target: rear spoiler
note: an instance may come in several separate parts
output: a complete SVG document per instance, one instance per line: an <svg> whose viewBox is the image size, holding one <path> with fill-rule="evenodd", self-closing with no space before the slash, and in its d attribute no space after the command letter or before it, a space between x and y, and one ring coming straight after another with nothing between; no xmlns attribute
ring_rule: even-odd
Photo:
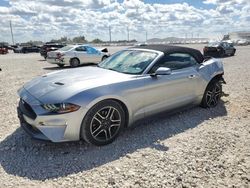
<svg viewBox="0 0 250 188"><path fill-rule="evenodd" d="M100 48L102 49L98 49L102 52L103 52L107 53L108 51L108 49L106 48Z"/></svg>

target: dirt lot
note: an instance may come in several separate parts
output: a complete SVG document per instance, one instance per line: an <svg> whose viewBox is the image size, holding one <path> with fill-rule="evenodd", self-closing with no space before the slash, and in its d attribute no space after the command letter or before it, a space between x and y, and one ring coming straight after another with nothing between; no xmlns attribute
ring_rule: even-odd
<svg viewBox="0 0 250 188"><path fill-rule="evenodd" d="M223 58L225 69L225 79L228 83L223 88L227 96L223 97L220 105L213 109L203 109L198 106L175 114L156 117L140 122L137 126L127 130L112 144L102 147L97 147L81 142L55 144L33 140L20 128L16 113L16 109L18 97L16 92L23 84L36 76L59 69L57 67L47 64L39 54L14 54L0 55L0 94L0 160L1 164L0 171L0 187L249 187L250 181L250 75L250 46L238 47L235 57ZM202 45L193 45L194 48L202 49ZM119 48L111 48L112 53Z"/></svg>

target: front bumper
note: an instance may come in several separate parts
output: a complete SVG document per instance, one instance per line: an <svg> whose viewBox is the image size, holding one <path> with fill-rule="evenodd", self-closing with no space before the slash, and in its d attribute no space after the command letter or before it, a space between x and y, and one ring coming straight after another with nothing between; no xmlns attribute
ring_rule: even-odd
<svg viewBox="0 0 250 188"><path fill-rule="evenodd" d="M26 121L23 114L20 109L21 108L17 107L18 119L19 117L20 124L21 126L31 137L42 140L49 140L49 138L48 138L43 134L41 133L43 132L39 131L40 130L36 128L31 125L27 122Z"/></svg>
<svg viewBox="0 0 250 188"><path fill-rule="evenodd" d="M36 99L23 89L19 94L21 97L19 104L17 108L18 116L21 126L28 134L37 139L48 140L55 142L75 141L80 140L80 135L81 123L84 116L87 110L83 108L81 108L77 111L71 113L59 114L48 114L48 112L43 109Z"/></svg>

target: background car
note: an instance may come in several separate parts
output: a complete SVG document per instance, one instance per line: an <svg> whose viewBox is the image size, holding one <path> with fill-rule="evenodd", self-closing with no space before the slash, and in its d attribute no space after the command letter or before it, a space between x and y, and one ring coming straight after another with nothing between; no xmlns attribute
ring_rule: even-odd
<svg viewBox="0 0 250 188"><path fill-rule="evenodd" d="M64 44L51 43L47 43L41 47L40 52L41 56L43 56L46 60L47 56L47 53L51 51L55 51L65 46Z"/></svg>
<svg viewBox="0 0 250 188"><path fill-rule="evenodd" d="M22 127L35 138L49 140L54 142L73 141L83 139L88 142L97 145L103 145L111 143L125 127L131 126L137 120L165 111L187 106L200 105L205 108L215 107L219 102L222 92L222 86L224 70L222 62L218 59L212 58L206 61L200 51L194 49L176 46L154 45L150 45L121 50L103 61L96 66L92 66L75 69L68 69L50 73L36 78L26 84L18 91L20 98L18 109L18 115Z"/></svg>
<svg viewBox="0 0 250 188"><path fill-rule="evenodd" d="M234 56L236 51L236 50L233 45L232 43L224 42L214 42L210 43L206 46L203 48L203 52L204 56L219 57L230 56Z"/></svg>
<svg viewBox="0 0 250 188"><path fill-rule="evenodd" d="M18 46L17 48L13 48L14 53L31 53L35 52L36 53L40 52L40 47L36 46Z"/></svg>
<svg viewBox="0 0 250 188"><path fill-rule="evenodd" d="M8 47L2 46L0 46L0 54L7 54L8 52Z"/></svg>
<svg viewBox="0 0 250 188"><path fill-rule="evenodd" d="M88 45L69 45L55 51L48 52L47 61L48 62L52 64L56 64L61 67L65 65L69 65L72 67L76 67L80 65L80 64L89 63L98 63L103 60L110 56L110 55L107 50L107 48L100 49L100 50Z"/></svg>

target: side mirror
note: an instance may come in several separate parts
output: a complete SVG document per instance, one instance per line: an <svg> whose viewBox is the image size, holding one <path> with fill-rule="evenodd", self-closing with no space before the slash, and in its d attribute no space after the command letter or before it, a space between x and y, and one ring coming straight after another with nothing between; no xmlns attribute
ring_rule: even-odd
<svg viewBox="0 0 250 188"><path fill-rule="evenodd" d="M160 75L170 75L172 71L171 70L170 68L163 67L159 67L155 72L153 75L155 76Z"/></svg>

